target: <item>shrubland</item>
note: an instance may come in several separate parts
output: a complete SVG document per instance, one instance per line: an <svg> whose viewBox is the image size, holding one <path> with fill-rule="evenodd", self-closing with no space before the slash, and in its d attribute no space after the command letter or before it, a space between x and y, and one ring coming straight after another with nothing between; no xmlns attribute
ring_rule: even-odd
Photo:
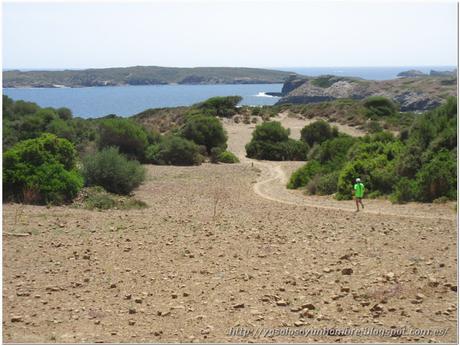
<svg viewBox="0 0 460 346"><path fill-rule="evenodd" d="M389 132L382 131L359 138L352 138L340 133L335 138L331 138L324 124L314 123L309 127L324 128L320 131L302 131L302 133L312 133L320 137L309 152L309 162L293 173L288 184L289 188L305 187L310 193L323 194L335 194L336 199L350 199L354 181L358 176L365 184L368 197L389 196L393 202L400 203L411 201L431 202L440 198L455 199L457 192L456 156L457 150L457 100L451 97L444 105L418 116L411 125L403 129L397 137ZM371 108L383 116L394 110L394 106L379 98L371 99ZM305 140L314 141L308 135Z"/></svg>

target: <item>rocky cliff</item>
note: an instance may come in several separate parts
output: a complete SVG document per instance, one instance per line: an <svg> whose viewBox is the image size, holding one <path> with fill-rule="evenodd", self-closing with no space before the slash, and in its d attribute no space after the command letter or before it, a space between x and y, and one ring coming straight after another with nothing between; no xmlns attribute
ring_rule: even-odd
<svg viewBox="0 0 460 346"><path fill-rule="evenodd" d="M456 76L423 76L412 78L400 78L391 80L379 81L372 81L349 77L328 76L312 77L307 77L291 76L285 83L282 90L283 96L278 102L278 104L292 103L297 104L312 103L344 98L353 99L363 99L370 96L386 96L399 104L401 111L423 111L434 108L440 104L446 97L457 95L457 81Z"/></svg>

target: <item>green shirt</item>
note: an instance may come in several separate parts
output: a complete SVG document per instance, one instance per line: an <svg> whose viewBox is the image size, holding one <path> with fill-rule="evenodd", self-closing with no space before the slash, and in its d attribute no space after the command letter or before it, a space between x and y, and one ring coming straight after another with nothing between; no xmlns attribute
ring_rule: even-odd
<svg viewBox="0 0 460 346"><path fill-rule="evenodd" d="M355 195L356 197L361 198L363 197L364 193L364 185L361 183L357 183L354 185Z"/></svg>

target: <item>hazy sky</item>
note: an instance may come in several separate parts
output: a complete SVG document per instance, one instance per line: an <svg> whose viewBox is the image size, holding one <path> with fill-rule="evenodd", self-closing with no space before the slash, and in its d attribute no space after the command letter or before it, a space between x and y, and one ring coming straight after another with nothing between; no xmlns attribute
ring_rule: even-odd
<svg viewBox="0 0 460 346"><path fill-rule="evenodd" d="M78 68L143 65L176 66L246 66L250 67L382 66L457 65L457 6L455 2L381 2L283 1L181 2L168 0L163 2L47 3L3 3L3 68Z"/></svg>

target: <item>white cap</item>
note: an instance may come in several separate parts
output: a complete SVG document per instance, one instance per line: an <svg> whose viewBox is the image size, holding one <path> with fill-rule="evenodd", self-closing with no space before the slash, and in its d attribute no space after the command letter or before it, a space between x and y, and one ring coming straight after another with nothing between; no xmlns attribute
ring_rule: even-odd
<svg viewBox="0 0 460 346"><path fill-rule="evenodd" d="M359 177L358 179L357 177L356 182L360 182L361 181Z"/></svg>

